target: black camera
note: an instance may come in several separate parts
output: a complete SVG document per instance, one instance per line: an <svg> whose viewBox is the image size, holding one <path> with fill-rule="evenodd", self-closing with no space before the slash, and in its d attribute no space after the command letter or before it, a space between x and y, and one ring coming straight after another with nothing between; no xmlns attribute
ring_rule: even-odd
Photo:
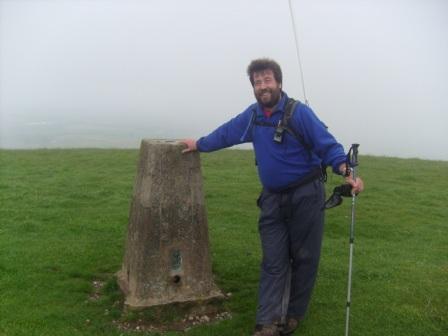
<svg viewBox="0 0 448 336"><path fill-rule="evenodd" d="M282 124L281 120L280 120L274 132L274 136L273 141L276 143L282 143L283 138L283 134L285 130L282 125Z"/></svg>

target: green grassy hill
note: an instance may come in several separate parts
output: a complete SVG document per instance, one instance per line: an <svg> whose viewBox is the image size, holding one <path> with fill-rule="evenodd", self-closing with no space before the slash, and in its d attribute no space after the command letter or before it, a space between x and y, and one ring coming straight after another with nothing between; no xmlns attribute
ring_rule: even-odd
<svg viewBox="0 0 448 336"><path fill-rule="evenodd" d="M142 332L118 330L113 322L121 318L120 299L113 275L120 267L123 255L129 207L138 156L138 150L0 150L0 335L142 335ZM368 335L439 336L448 335L448 162L361 156L359 172L366 182L366 190L357 200L351 327L352 335ZM219 323L191 329L186 335L249 335L254 323L260 255L257 225L258 212L255 202L260 189L252 152L228 150L201 156L202 161L214 272L218 283L224 292L233 294L225 305L234 318ZM344 331L348 252L350 203L347 199L339 208L328 211L320 270L308 316L297 334L312 336L342 335ZM327 184L329 190L342 181L339 176L331 176ZM94 288L94 281L106 284L100 291Z"/></svg>

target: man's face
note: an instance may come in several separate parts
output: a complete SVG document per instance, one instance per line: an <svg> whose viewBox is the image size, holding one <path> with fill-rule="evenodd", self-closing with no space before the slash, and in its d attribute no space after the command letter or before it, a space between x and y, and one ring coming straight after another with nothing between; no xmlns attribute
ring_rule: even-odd
<svg viewBox="0 0 448 336"><path fill-rule="evenodd" d="M281 93L281 84L276 81L272 70L268 69L267 70L256 72L253 75L254 85L253 85L255 97L260 104L265 107L270 108L274 107L280 99Z"/></svg>

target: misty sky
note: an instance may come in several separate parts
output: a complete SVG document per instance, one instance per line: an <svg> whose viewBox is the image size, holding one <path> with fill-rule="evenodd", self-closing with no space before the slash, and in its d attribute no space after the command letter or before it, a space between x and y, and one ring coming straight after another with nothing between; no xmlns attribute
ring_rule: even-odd
<svg viewBox="0 0 448 336"><path fill-rule="evenodd" d="M182 0L0 0L0 148L83 147L138 147L142 138L178 138L202 136L243 110L255 100L245 70L253 58L268 57L278 60L283 70L283 87L289 96L304 100L291 20L287 0L228 0L224 1ZM368 154L448 160L448 0L293 0L307 97L313 109L346 148L353 142L361 143L360 154Z"/></svg>

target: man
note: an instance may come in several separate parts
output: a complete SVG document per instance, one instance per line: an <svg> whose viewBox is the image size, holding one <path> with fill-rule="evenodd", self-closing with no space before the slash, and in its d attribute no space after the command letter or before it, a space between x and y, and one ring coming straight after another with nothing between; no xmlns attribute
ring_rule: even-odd
<svg viewBox="0 0 448 336"><path fill-rule="evenodd" d="M321 164L331 166L334 173L345 176L346 182L352 185L352 192L357 193L363 191L363 181L359 178L353 179L345 164L346 158L343 148L327 130L324 124L320 121L309 107L299 103L288 122L290 128L301 134L301 140L288 132L282 132L278 125L282 121L288 100L287 94L282 91L282 74L280 66L274 61L269 59L258 59L251 62L247 70L257 102L235 117L208 135L197 140L187 139L182 141L187 147L183 152L194 151L209 152L246 142L253 142L259 177L264 188L257 202L260 208L259 229L263 254L259 287L259 299L254 336L291 335L305 315L317 273L323 231L325 194L322 178Z"/></svg>

